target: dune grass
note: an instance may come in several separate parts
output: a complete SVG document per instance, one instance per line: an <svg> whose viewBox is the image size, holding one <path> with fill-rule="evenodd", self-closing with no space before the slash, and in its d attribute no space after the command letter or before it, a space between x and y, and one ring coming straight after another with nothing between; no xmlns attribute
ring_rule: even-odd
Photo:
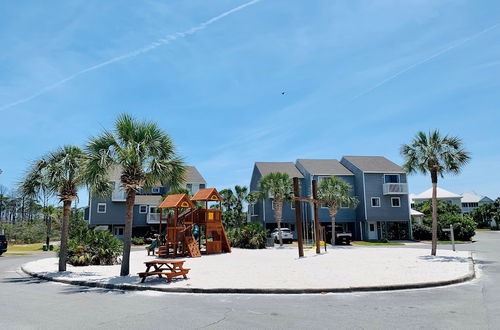
<svg viewBox="0 0 500 330"><path fill-rule="evenodd" d="M15 245L10 243L8 246L7 250L10 252L11 251L16 251L28 252L41 251L44 244L42 243L27 244L23 244Z"/></svg>

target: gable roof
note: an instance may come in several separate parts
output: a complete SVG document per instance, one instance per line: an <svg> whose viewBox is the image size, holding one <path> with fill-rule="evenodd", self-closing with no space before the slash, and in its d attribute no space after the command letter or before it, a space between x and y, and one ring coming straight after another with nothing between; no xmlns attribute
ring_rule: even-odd
<svg viewBox="0 0 500 330"><path fill-rule="evenodd" d="M293 162L256 162L255 165L263 177L271 173L279 172L288 174L291 178L295 177L299 178L303 178L303 176L299 170L298 170Z"/></svg>
<svg viewBox="0 0 500 330"><path fill-rule="evenodd" d="M196 167L192 166L187 166L186 169L185 178L185 182L188 183L197 183L206 184L206 182L205 180L199 172Z"/></svg>
<svg viewBox="0 0 500 330"><path fill-rule="evenodd" d="M194 204L192 202L189 198L187 194L175 194L171 195L168 195L165 199L160 205L159 208L169 208L180 207L187 208L189 207L194 208Z"/></svg>
<svg viewBox="0 0 500 330"><path fill-rule="evenodd" d="M437 187L437 198L461 198L461 195L456 194L448 191L439 187ZM413 199L431 199L432 197L432 188L429 188L429 189L419 194L414 196Z"/></svg>
<svg viewBox="0 0 500 330"><path fill-rule="evenodd" d="M222 199L218 192L215 188L204 188L206 189L201 189L197 191L193 197L190 199L193 201L222 201Z"/></svg>
<svg viewBox="0 0 500 330"><path fill-rule="evenodd" d="M382 156L344 156L343 158L362 171L364 172L385 173L383 172L405 173L402 167Z"/></svg>
<svg viewBox="0 0 500 330"><path fill-rule="evenodd" d="M462 203L477 203L485 199L485 202L492 202L494 201L485 196L479 195L472 193L471 193L466 192L462 194Z"/></svg>
<svg viewBox="0 0 500 330"><path fill-rule="evenodd" d="M334 159L298 159L296 163L299 163L310 173L314 175L347 175L352 176L354 174L341 164L338 160Z"/></svg>

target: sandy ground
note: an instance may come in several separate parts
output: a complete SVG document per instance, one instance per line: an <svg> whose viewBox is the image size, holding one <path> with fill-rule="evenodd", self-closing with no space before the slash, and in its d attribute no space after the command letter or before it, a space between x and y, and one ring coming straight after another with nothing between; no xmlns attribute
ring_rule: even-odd
<svg viewBox="0 0 500 330"><path fill-rule="evenodd" d="M120 265L75 267L68 265L67 272L57 273L57 258L42 259L27 264L23 267L28 271L56 278L93 281L106 283L142 285L161 287L216 288L279 288L292 289L315 288L342 288L430 282L455 279L469 274L469 252L438 251L438 256L431 257L427 249L407 248L355 247L336 247L318 255L312 250L305 251L305 258L298 258L297 248L270 248L263 250L251 250L235 249L229 254L203 256L199 258L187 258L184 267L191 269L187 280L180 278L169 283L157 277L150 277L142 284L136 273L145 271L144 261L154 259L153 255L148 257L146 251L132 251L131 256L131 265L130 276L124 277L119 276Z"/></svg>

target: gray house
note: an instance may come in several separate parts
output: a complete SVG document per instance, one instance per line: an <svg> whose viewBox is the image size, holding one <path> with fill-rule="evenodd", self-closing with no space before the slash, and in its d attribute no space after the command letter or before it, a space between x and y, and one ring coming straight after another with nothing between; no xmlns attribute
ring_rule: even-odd
<svg viewBox="0 0 500 330"><path fill-rule="evenodd" d="M99 227L110 230L112 234L120 238L123 234L126 214L125 196L125 192L120 189L120 170L116 168L109 173L110 181L114 183L115 188L110 197L106 198L93 198L89 195L89 205L85 210L85 218L88 222L90 227ZM143 236L149 231L157 231L159 220L159 213L157 208L160 204L164 195L171 189L167 186L159 186L146 190L142 190L137 193L134 207L133 222L133 236ZM194 166L187 166L185 183L182 185L193 193L206 187L206 181Z"/></svg>
<svg viewBox="0 0 500 330"><path fill-rule="evenodd" d="M312 197L312 180L319 182L325 177L336 176L340 178L351 185L352 189L351 195L359 200L358 206L354 209L341 207L337 214L336 221L345 231L353 233L354 239L361 240L377 240L385 237L389 239L407 239L411 237L411 231L410 210L408 198L408 187L405 173L401 167L387 159L379 156L344 156L340 162L334 159L298 159L296 163L288 162L261 162L255 163L250 186L250 191L257 191L260 178L272 172L283 172L300 179L301 195L305 197ZM252 220L263 223L267 229L275 228L275 221L271 200L267 199L255 205L253 211ZM306 228L312 232L312 225L314 221L313 207L308 203L302 203L301 216ZM294 231L295 211L292 205L284 205L283 212L283 223ZM318 214L321 225L326 227L327 231L331 231L331 219L327 208L320 207Z"/></svg>

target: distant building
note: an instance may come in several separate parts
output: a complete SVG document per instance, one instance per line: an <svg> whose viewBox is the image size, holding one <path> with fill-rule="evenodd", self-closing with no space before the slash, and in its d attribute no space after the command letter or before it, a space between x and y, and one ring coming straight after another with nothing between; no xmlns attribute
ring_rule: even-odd
<svg viewBox="0 0 500 330"><path fill-rule="evenodd" d="M123 236L126 214L126 193L120 188L120 177L121 173L118 167L110 171L109 178L114 185L114 190L109 198L95 198L89 197L89 206L85 208L85 218L88 222L90 227L98 227L107 229L114 235L119 238ZM162 196L168 193L170 187L164 185L160 185L147 190L142 189L137 192L133 213L133 236L142 236L149 231L156 231L159 223L159 211L158 207L162 200ZM187 188L192 194L206 187L206 181L194 166L188 166L186 172L183 187Z"/></svg>
<svg viewBox="0 0 500 330"><path fill-rule="evenodd" d="M459 206L463 214L469 214L473 210L478 207L485 204L494 202L493 200L485 196L469 193L458 194L451 192L437 186L437 199L453 205ZM410 198L411 208L415 208L415 205L423 202L431 200L432 196L432 188L431 188L417 195L413 194L409 194Z"/></svg>
<svg viewBox="0 0 500 330"><path fill-rule="evenodd" d="M437 199L445 202L451 204L455 205L461 208L461 204L462 196L458 194L451 192L437 186ZM432 188L431 188L421 193L416 195L411 194L411 207L414 208L418 204L432 199Z"/></svg>
<svg viewBox="0 0 500 330"><path fill-rule="evenodd" d="M495 202L493 200L486 196L479 195L472 193L471 193L466 192L462 194L461 205L463 215L464 214L468 214L480 206L486 204Z"/></svg>

